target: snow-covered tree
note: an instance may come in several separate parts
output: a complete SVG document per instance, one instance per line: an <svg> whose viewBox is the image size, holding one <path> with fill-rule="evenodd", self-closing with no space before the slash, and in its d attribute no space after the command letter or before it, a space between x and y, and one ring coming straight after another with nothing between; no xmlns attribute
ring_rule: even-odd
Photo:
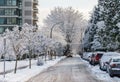
<svg viewBox="0 0 120 82"><path fill-rule="evenodd" d="M101 45L102 50L103 49L110 50L115 50L120 48L119 45L120 41L119 43L119 29L120 13L119 15L120 11L120 4L119 0L99 0L98 3L97 7L95 9L96 12L97 10L97 21L93 22L92 25L95 25L93 26L97 28L96 29L94 32L93 28L94 29L91 25L90 23L89 27L86 33L87 34L88 34L92 33L93 35L88 37L86 36L88 40L88 41L91 45L90 49L91 48L93 48L95 46L96 38L95 39L96 36L99 37L99 41L97 38L97 43L98 41ZM95 20L95 18L92 17L91 20ZM92 40L91 41L88 39L92 38ZM94 13L93 15L94 17L96 16ZM92 28L92 31L89 31L91 30Z"/></svg>
<svg viewBox="0 0 120 82"><path fill-rule="evenodd" d="M82 14L78 12L78 11L71 8L72 7L66 8L62 8L58 7L53 10L51 12L45 20L45 23L46 27L51 28L51 29L55 27L58 28L59 32L61 32L63 37L64 37L66 42L67 42L65 54L68 55L70 52L71 54L72 49L72 45L75 40L77 39L79 38L75 35L80 35L76 33L78 33L78 29L80 29L82 25L84 18L83 20Z"/></svg>
<svg viewBox="0 0 120 82"><path fill-rule="evenodd" d="M20 54L24 48L23 44L22 46L23 41L24 41L20 32L19 27L15 26L17 27L13 28L13 31L9 31L8 28L5 33L5 36L8 41L10 41L10 42L9 46L10 44L12 48L10 49L13 49L16 60L14 73L16 73L17 67L17 62L21 54Z"/></svg>

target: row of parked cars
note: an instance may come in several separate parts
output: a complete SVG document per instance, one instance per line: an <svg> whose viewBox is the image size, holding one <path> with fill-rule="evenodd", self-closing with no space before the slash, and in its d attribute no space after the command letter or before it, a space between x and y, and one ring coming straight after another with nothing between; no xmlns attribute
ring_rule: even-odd
<svg viewBox="0 0 120 82"><path fill-rule="evenodd" d="M85 52L82 57L83 59L87 60L90 64L96 66L94 65L99 65L99 68L102 70L108 72L106 73L110 73L108 74L112 77L116 75L120 75L120 53L114 52L89 52L91 53Z"/></svg>

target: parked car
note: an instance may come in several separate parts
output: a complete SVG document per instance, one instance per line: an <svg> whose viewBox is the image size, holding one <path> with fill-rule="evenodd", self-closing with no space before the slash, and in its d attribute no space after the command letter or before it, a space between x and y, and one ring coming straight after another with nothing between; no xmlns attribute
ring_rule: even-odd
<svg viewBox="0 0 120 82"><path fill-rule="evenodd" d="M87 59L90 63L91 59L91 56L95 53L90 53L87 55Z"/></svg>
<svg viewBox="0 0 120 82"><path fill-rule="evenodd" d="M91 57L89 62L90 62L91 65L94 65L99 64L99 61L101 57L102 57L104 52L97 52L93 53Z"/></svg>
<svg viewBox="0 0 120 82"><path fill-rule="evenodd" d="M106 63L108 63L107 70L107 71L112 78L114 75L120 75L120 56L118 57L114 57L109 60L110 61Z"/></svg>
<svg viewBox="0 0 120 82"><path fill-rule="evenodd" d="M83 59L87 60L88 61L89 61L91 56L93 53L91 52L87 52L83 54Z"/></svg>
<svg viewBox="0 0 120 82"><path fill-rule="evenodd" d="M100 69L106 71L107 67L107 61L108 63L110 59L115 56L119 56L120 54L115 52L106 52L108 53L104 53L99 62Z"/></svg>

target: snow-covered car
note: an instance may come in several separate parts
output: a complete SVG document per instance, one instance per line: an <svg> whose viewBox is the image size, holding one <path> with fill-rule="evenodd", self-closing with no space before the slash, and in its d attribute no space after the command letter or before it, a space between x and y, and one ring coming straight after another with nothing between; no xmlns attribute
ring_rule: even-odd
<svg viewBox="0 0 120 82"><path fill-rule="evenodd" d="M116 52L106 52L108 53L104 53L99 62L100 69L106 71L107 66L106 68L107 65L107 61L108 63L109 59L113 58L111 57L119 56L120 54Z"/></svg>
<svg viewBox="0 0 120 82"><path fill-rule="evenodd" d="M112 78L114 75L120 75L120 56L118 57L114 57L109 60L107 68L107 71Z"/></svg>
<svg viewBox="0 0 120 82"><path fill-rule="evenodd" d="M94 52L90 58L89 64L90 63L92 65L94 65L99 64L99 60L100 60L104 53L105 52Z"/></svg>
<svg viewBox="0 0 120 82"><path fill-rule="evenodd" d="M83 54L83 59L87 60L88 61L89 61L91 56L92 56L93 53L91 52L87 52Z"/></svg>

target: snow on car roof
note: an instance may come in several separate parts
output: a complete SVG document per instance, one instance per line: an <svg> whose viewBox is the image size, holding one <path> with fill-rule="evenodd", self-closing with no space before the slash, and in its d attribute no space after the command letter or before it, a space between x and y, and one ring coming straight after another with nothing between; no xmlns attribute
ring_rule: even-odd
<svg viewBox="0 0 120 82"><path fill-rule="evenodd" d="M105 55L120 55L120 53L114 52L109 52L105 53Z"/></svg>
<svg viewBox="0 0 120 82"><path fill-rule="evenodd" d="M120 59L120 56L115 56L117 57L112 57L112 59Z"/></svg>

